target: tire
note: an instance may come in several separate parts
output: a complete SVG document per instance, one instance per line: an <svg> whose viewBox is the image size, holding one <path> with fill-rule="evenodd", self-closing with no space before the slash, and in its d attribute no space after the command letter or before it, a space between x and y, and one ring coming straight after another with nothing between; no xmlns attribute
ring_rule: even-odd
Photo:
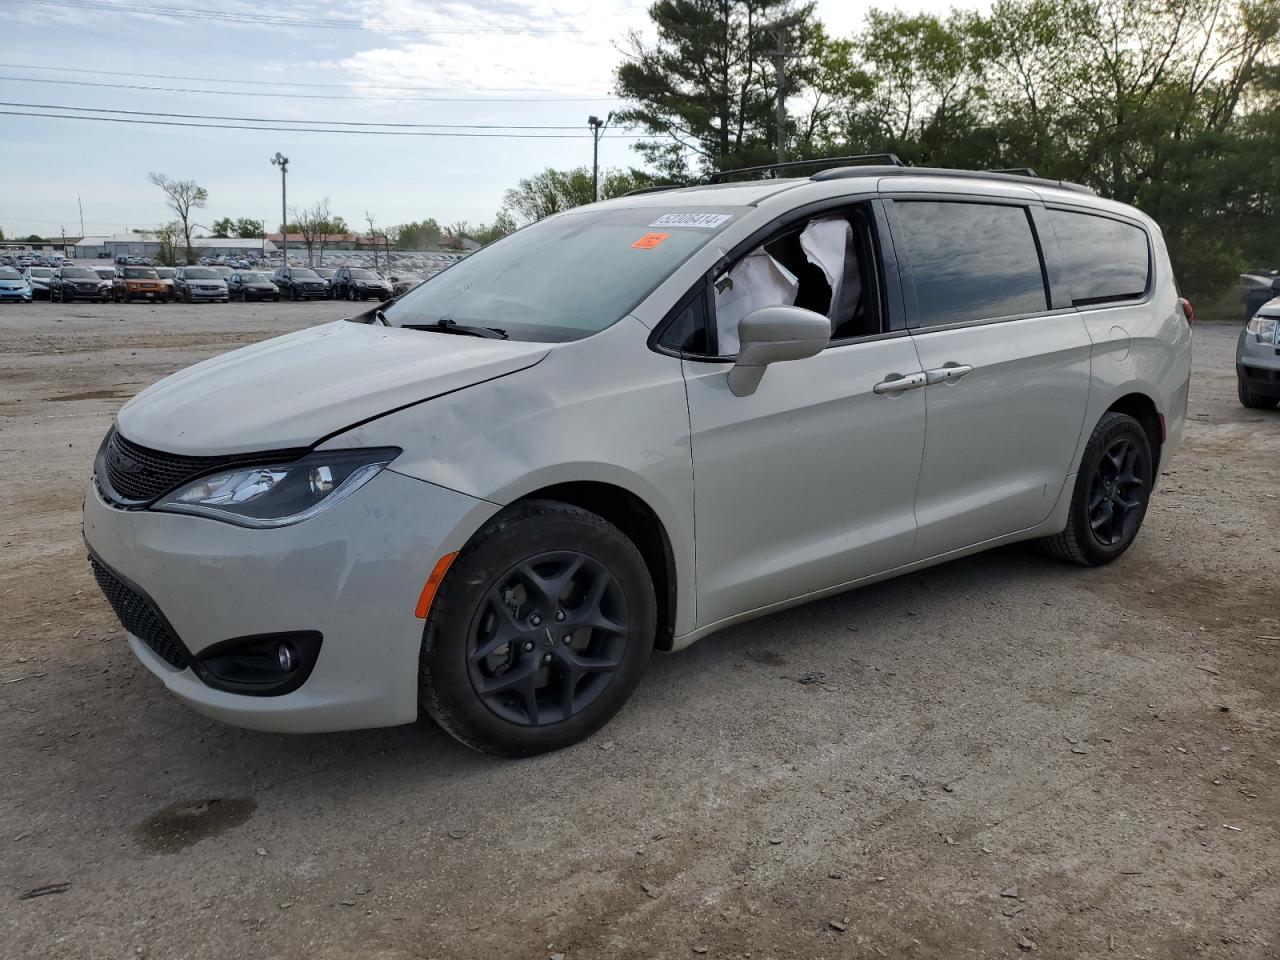
<svg viewBox="0 0 1280 960"><path fill-rule="evenodd" d="M1260 395L1252 391L1243 377L1237 374L1238 396L1241 405L1251 409L1274 410L1280 403L1280 399Z"/></svg>
<svg viewBox="0 0 1280 960"><path fill-rule="evenodd" d="M278 294L273 296L273 302L277 302L276 303L280 302L280 297Z"/></svg>
<svg viewBox="0 0 1280 960"><path fill-rule="evenodd" d="M528 501L504 510L475 535L454 561L435 596L425 624L420 659L419 704L443 729L468 746L500 756L525 756L564 748L592 734L616 714L636 688L654 645L657 612L654 591L645 563L635 545L614 526L592 512L554 501ZM567 587L538 594L523 566L544 584L562 576ZM473 663L470 655L484 644L502 643L490 655ZM611 623L614 629L574 623L593 614L597 624ZM477 687L491 679L497 688L484 697ZM528 679L528 684L501 685L503 677ZM583 665L607 666L611 669L578 672ZM571 708L567 719L563 707L566 691Z"/></svg>
<svg viewBox="0 0 1280 960"><path fill-rule="evenodd" d="M1148 437L1139 422L1125 414L1110 411L1099 420L1087 443L1073 491L1067 524L1063 532L1040 541L1045 550L1059 559L1084 566L1100 566L1114 561L1131 546L1141 527L1148 505L1154 477L1153 457ZM1117 459L1117 451L1124 451Z"/></svg>

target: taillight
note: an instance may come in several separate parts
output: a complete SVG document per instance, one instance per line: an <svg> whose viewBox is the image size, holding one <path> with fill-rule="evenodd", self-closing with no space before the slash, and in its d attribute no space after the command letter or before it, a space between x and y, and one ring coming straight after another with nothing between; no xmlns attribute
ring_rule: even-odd
<svg viewBox="0 0 1280 960"><path fill-rule="evenodd" d="M1186 320L1190 325L1194 320L1194 308L1190 301L1186 298L1180 296L1179 302Z"/></svg>

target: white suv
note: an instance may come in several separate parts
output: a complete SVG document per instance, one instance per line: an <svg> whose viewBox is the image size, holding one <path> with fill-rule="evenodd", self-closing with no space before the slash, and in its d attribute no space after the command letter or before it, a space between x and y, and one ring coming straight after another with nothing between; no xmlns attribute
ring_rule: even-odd
<svg viewBox="0 0 1280 960"><path fill-rule="evenodd" d="M164 379L125 404L99 452L83 518L94 571L142 662L179 698L209 716L268 731L319 731L411 723L423 709L463 742L498 754L526 754L571 744L607 722L634 690L652 650L674 650L745 619L1012 541L1041 539L1056 556L1088 566L1115 560L1136 538L1157 476L1179 444L1187 404L1192 334L1159 228L1142 213L1073 185L1023 176L884 166L830 168L812 176L640 193L553 216L497 242L414 288L391 306L237 350Z"/></svg>

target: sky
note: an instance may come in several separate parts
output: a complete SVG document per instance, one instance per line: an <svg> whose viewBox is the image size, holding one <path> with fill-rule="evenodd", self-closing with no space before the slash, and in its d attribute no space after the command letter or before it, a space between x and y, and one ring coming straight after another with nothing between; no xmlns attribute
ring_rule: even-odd
<svg viewBox="0 0 1280 960"><path fill-rule="evenodd" d="M288 201L291 210L328 198L333 211L362 228L368 212L383 226L434 217L441 223L492 221L507 187L546 167L590 165L592 144L585 120L621 106L611 95L613 74L628 32L648 30L647 0L280 0L267 4L235 0L6 0L0 59L0 227L6 236L60 235L105 234L152 227L172 218L160 191L146 179L151 172L196 181L208 190L208 204L195 218L204 225L224 216L261 218L272 230L280 221L280 175L268 160L279 151L289 158ZM952 6L974 6L977 0L818 0L818 15L836 36L853 32L872 6L943 13ZM359 135L255 129L196 129L183 123L245 124L242 119L470 126L400 128L422 136ZM600 142L601 167L638 166L633 134L608 128ZM142 119L125 111L173 114L169 126L58 117L87 111L113 110L117 121ZM494 127L523 137L439 136L443 133L492 134ZM197 120L181 114L218 115L226 121Z"/></svg>

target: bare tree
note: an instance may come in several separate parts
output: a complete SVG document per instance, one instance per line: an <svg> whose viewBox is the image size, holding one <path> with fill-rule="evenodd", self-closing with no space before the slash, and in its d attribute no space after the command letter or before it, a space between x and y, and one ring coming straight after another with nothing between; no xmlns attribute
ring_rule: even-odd
<svg viewBox="0 0 1280 960"><path fill-rule="evenodd" d="M377 227L375 215L366 210L365 216L369 229L369 236L370 240L373 244L374 260L374 271L378 272L378 250L377 245L379 238L385 238L386 234ZM388 269L390 264L388 256Z"/></svg>
<svg viewBox="0 0 1280 960"><path fill-rule="evenodd" d="M150 173L149 181L163 190L168 198L168 205L177 214L184 243L186 257L189 262L195 258L191 243L192 211L206 207L208 196L206 189L200 186L194 180L175 180L162 173Z"/></svg>
<svg viewBox="0 0 1280 960"><path fill-rule="evenodd" d="M308 263L312 265L322 263L325 245L332 235L346 233L349 228L342 216L333 216L330 207L330 201L327 197L308 208L300 210L295 208L292 213L295 224L302 235L308 251Z"/></svg>

